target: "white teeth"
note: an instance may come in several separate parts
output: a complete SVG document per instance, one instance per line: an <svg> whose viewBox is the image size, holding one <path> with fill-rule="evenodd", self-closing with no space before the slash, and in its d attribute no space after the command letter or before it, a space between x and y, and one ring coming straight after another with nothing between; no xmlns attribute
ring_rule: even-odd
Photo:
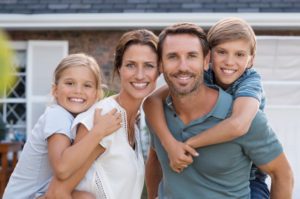
<svg viewBox="0 0 300 199"><path fill-rule="evenodd" d="M70 101L75 102L81 103L84 102L84 99L80 98L70 98Z"/></svg>
<svg viewBox="0 0 300 199"><path fill-rule="evenodd" d="M230 69L222 69L223 72L227 74L233 74L235 71L236 70Z"/></svg>
<svg viewBox="0 0 300 199"><path fill-rule="evenodd" d="M189 79L191 77L189 76L178 76L178 79L185 80Z"/></svg>
<svg viewBox="0 0 300 199"><path fill-rule="evenodd" d="M140 89L143 88L145 88L147 85L147 83L132 83L133 86Z"/></svg>

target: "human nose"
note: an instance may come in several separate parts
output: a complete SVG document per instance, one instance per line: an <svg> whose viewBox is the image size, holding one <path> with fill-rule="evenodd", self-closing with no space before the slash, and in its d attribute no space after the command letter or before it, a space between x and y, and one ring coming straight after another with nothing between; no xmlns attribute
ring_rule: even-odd
<svg viewBox="0 0 300 199"><path fill-rule="evenodd" d="M182 58L180 59L179 68L182 70L186 70L188 65L187 62L188 61L184 58Z"/></svg>
<svg viewBox="0 0 300 199"><path fill-rule="evenodd" d="M142 67L138 67L136 73L136 78L139 79L143 79L145 74L144 68Z"/></svg>
<svg viewBox="0 0 300 199"><path fill-rule="evenodd" d="M75 92L78 93L82 93L83 88L81 87L83 86L77 85L75 87Z"/></svg>
<svg viewBox="0 0 300 199"><path fill-rule="evenodd" d="M234 60L234 56L232 55L228 55L226 58L225 62L227 66L232 66L233 65L235 61Z"/></svg>

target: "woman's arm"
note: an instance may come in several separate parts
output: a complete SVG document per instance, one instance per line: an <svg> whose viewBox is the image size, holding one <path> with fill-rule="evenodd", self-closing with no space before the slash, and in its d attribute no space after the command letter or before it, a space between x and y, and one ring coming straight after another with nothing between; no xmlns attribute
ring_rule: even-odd
<svg viewBox="0 0 300 199"><path fill-rule="evenodd" d="M259 109L259 101L252 97L239 97L234 101L232 115L215 126L187 140L186 143L194 148L196 148L225 142L229 141L244 135L248 131L252 121L256 114Z"/></svg>
<svg viewBox="0 0 300 199"><path fill-rule="evenodd" d="M98 111L96 108L94 116L94 125L90 133L87 133L82 140L78 141L78 143L71 146L69 145L71 144L69 140L66 136L59 134L55 134L48 139L49 160L53 169L54 175L60 180L64 180L68 178L84 164L95 149L99 145L99 141L104 137L112 133L117 130L120 126L121 120L120 115L115 109L106 114L102 116L99 109Z"/></svg>
<svg viewBox="0 0 300 199"><path fill-rule="evenodd" d="M170 162L170 166L173 170L177 172L181 172L181 169L178 169L178 164L181 167L185 167L192 163L191 155L196 156L198 155L196 151L193 148L186 144L178 141L174 138L169 130L164 116L163 105L162 101L166 99L169 91L167 86L163 86L146 99L143 106L147 120L153 130L160 140L163 146L167 152Z"/></svg>

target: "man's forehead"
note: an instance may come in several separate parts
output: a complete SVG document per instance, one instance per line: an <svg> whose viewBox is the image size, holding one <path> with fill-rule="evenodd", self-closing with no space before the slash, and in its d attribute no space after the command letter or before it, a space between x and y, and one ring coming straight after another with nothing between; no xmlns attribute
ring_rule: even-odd
<svg viewBox="0 0 300 199"><path fill-rule="evenodd" d="M183 34L171 34L166 37L163 46L163 50L167 53L170 51L174 51L181 50L186 49L184 50L197 51L202 50L202 48L198 37L194 35L185 33L181 33Z"/></svg>

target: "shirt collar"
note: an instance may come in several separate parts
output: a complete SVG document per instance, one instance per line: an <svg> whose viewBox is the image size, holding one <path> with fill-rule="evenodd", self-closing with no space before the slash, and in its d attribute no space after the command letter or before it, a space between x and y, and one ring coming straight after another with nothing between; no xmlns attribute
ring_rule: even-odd
<svg viewBox="0 0 300 199"><path fill-rule="evenodd" d="M205 117L206 118L212 116L216 118L223 119L227 118L227 117L231 111L233 99L232 100L232 96L227 93L219 87L215 86L210 86L211 88L216 89L220 92L219 93L217 101L215 105L212 109ZM176 112L174 107L173 104L172 98L169 94L165 100L165 104L171 111Z"/></svg>

